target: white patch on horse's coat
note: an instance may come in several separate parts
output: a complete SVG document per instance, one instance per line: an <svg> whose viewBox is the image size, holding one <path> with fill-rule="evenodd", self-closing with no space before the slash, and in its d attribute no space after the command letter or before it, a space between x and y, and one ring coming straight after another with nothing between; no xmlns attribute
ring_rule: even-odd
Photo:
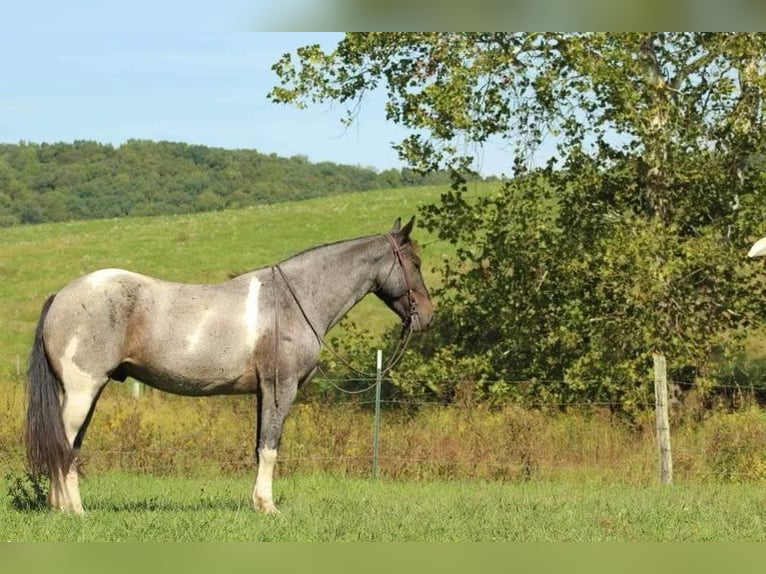
<svg viewBox="0 0 766 574"><path fill-rule="evenodd" d="M92 273L87 276L87 280L91 287L97 287L117 276L130 273L121 269L102 269Z"/></svg>
<svg viewBox="0 0 766 574"><path fill-rule="evenodd" d="M257 278L253 277L250 282L248 294L246 302L244 320L247 332L246 341L249 348L253 349L257 340L258 318L258 305L260 288L262 284Z"/></svg>
<svg viewBox="0 0 766 574"><path fill-rule="evenodd" d="M186 349L187 353L193 353L197 348L202 338L202 336L205 331L208 320L214 315L214 311L208 310L203 315L203 317L197 325L192 333L186 338Z"/></svg>
<svg viewBox="0 0 766 574"><path fill-rule="evenodd" d="M64 355L61 360L61 368L62 370L61 377L65 387L66 394L75 393L88 389L93 385L94 378L79 367L74 360L79 344L79 338L75 335L69 342L64 352Z"/></svg>
<svg viewBox="0 0 766 574"><path fill-rule="evenodd" d="M74 359L79 343L77 336L71 339L66 348L61 363L61 376L65 391L63 399L62 414L64 424L68 439L72 442L86 417L96 393L103 382L80 368Z"/></svg>
<svg viewBox="0 0 766 574"><path fill-rule="evenodd" d="M255 485L253 492L253 502L255 507L267 513L274 513L278 512L273 502L272 493L272 483L275 464L277 457L277 449L261 448L258 454L258 466Z"/></svg>

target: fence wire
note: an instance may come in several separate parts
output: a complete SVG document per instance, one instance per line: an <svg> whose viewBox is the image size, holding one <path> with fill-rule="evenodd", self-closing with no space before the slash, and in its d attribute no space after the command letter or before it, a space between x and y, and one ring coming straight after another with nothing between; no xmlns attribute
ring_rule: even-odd
<svg viewBox="0 0 766 574"><path fill-rule="evenodd" d="M379 456L381 475L396 478L470 478L516 480L545 479L560 476L584 476L632 482L656 482L657 455L654 430L647 419L634 428L614 418L602 426L571 422L555 423L556 409L619 411L623 405L613 401L530 401L508 402L493 409L480 401L469 405L428 397L391 396L380 400L384 409ZM342 377L316 379L317 383L329 386L340 394L317 392L309 402L298 402L293 410L313 406L320 409L315 418L326 417L327 431L317 436L310 436L320 426L307 415L295 422L291 414L286 424L286 436L279 454L278 467L284 472L303 472L317 469L369 477L372 461L372 435L375 380ZM676 481L766 481L766 417L755 416L741 424L721 417L720 421L714 420L706 436L695 436L688 426L675 433L673 416L670 418ZM121 468L163 473L182 472L192 473L212 454L211 466L226 471L253 472L253 443L225 447L216 453L170 437L173 431L157 431L138 447L105 448L86 438L83 457L94 470ZM0 450L18 465L24 456L20 435L0 446ZM531 380L483 379L482 383L528 386ZM333 408L348 411L356 417L351 423L332 417ZM753 387L717 383L714 388L744 392ZM701 386L694 381L670 378L669 382L690 389ZM513 411L552 408L552 414L535 416ZM632 406L650 413L655 404L648 399ZM458 383L460 377L428 382L439 384ZM434 413L448 412L455 416L441 421ZM535 383L565 384L562 380L551 379ZM252 436L243 420L242 437ZM96 408L95 421L98 428L100 414ZM411 377L406 382L426 384ZM654 381L642 380L649 388ZM141 406L142 396L134 403Z"/></svg>

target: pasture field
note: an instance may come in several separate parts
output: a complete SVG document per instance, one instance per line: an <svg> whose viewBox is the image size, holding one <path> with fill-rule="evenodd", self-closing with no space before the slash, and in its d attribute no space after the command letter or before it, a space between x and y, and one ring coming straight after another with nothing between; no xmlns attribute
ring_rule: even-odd
<svg viewBox="0 0 766 574"><path fill-rule="evenodd" d="M251 510L252 398L236 397L197 400L150 392L135 402L124 385L110 385L101 400L84 447L87 477L81 486L87 517L76 517L13 509L3 476L17 477L24 465L21 438L25 362L43 298L85 272L106 267L121 267L170 280L203 283L223 281L230 274L273 263L313 245L387 231L395 218L416 214L418 206L436 201L443 187L375 191L230 211L188 215L72 222L0 229L0 465L0 541L728 541L766 540L766 414L757 406L737 412L687 413L672 420L676 484L665 488L656 485L656 457L651 418L627 424L605 412L548 413L507 405L501 408L421 405L410 411L384 411L382 430L382 481L369 480L371 412L361 404L297 404L288 418L274 487L280 516L263 516ZM372 296L352 310L351 320L377 333L398 320ZM422 243L425 281L432 286L437 276L431 271L450 250L420 228L414 235ZM492 185L483 185L473 191L491 193Z"/></svg>
<svg viewBox="0 0 766 574"><path fill-rule="evenodd" d="M250 505L251 478L243 477L170 478L147 475L107 473L86 478L82 487L87 513L84 517L15 510L6 502L0 505L0 540L5 541L403 541L475 542L489 541L766 541L766 493L762 486L729 484L677 485L669 487L592 483L451 481L447 482L376 481L320 474L284 476L275 483L275 496L282 513L272 517L253 512Z"/></svg>

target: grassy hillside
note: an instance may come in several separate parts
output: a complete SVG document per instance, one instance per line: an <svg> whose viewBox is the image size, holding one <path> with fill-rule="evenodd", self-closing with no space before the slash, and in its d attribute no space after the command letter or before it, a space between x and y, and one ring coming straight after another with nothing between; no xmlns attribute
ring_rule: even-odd
<svg viewBox="0 0 766 574"><path fill-rule="evenodd" d="M208 283L223 281L231 271L241 271L276 262L308 247L342 239L388 231L396 217L406 218L417 213L419 206L436 201L444 187L421 187L363 192L324 198L200 214L84 221L12 227L0 231L0 378L23 373L34 328L43 299L80 275L100 268L119 267L173 281ZM356 324L378 331L398 320L375 297L368 297L352 312ZM428 245L430 238L424 230L416 228L414 235L424 246L422 253L427 282L433 283L433 269L448 246L440 243Z"/></svg>

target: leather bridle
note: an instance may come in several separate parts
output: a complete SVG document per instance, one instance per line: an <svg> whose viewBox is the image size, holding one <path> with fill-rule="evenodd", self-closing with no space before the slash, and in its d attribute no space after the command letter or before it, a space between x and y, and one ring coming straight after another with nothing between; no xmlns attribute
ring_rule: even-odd
<svg viewBox="0 0 766 574"><path fill-rule="evenodd" d="M407 294L409 306L409 314L404 321L403 330L407 330L412 328L413 320L418 314L416 300L414 296L415 291L412 287L411 281L405 265L403 256L404 246L398 245L396 241L390 233L384 234L391 246L395 256L395 260L399 263L407 290ZM394 263L386 278L385 284L389 279L394 267ZM378 290L379 292L382 288L382 285Z"/></svg>

